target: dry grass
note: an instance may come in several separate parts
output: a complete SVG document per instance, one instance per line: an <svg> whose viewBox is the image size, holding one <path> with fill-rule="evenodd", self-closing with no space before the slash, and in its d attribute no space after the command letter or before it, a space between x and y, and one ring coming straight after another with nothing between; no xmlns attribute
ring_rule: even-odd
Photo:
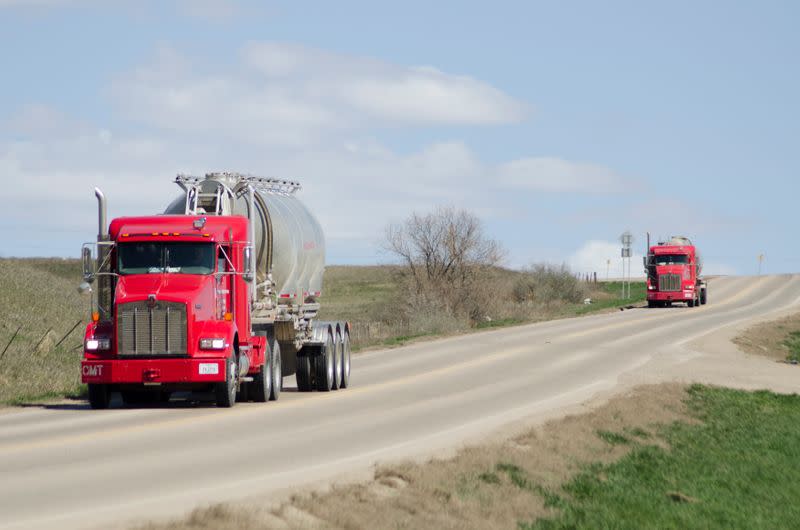
<svg viewBox="0 0 800 530"><path fill-rule="evenodd" d="M80 388L79 363L82 353L83 333L89 310L88 300L77 293L76 288L80 280L80 265L77 260L41 259L0 259L0 352L9 345L0 362L0 402L20 402L34 397L57 396L78 392ZM13 341L9 344L17 329L19 331Z"/></svg>
<svg viewBox="0 0 800 530"><path fill-rule="evenodd" d="M785 361L796 353L791 350L789 340L792 333L800 332L800 313L777 320L758 324L747 329L732 341L745 353L766 357L778 361Z"/></svg>
<svg viewBox="0 0 800 530"><path fill-rule="evenodd" d="M229 529L306 528L335 528L350 529L373 528L469 528L480 529L513 528L521 521L551 516L556 513L559 488L589 463L616 461L630 451L634 442L658 443L657 426L680 420L690 421L685 404L686 390L682 385L664 384L637 388L627 395L615 398L594 411L553 421L512 439L464 449L453 458L420 464L406 463L383 466L376 470L373 480L366 483L336 486L326 492L296 496L279 507L259 510L231 505L219 505L196 510L187 518L165 524L151 524L145 527L151 530L183 530L213 528Z"/></svg>
<svg viewBox="0 0 800 530"><path fill-rule="evenodd" d="M479 321L472 320L468 314L456 314L448 310L447 301L409 294L414 291L406 285L410 278L400 266L335 266L326 268L321 319L348 319L352 325L352 345L355 350L370 348L402 345L424 337L456 334L484 328L543 321L617 308L622 305L640 302L644 299L643 285L634 284L634 297L631 301L619 299L619 283L590 284L576 280L569 271L560 267L538 266L524 272L496 267L483 269L479 292L473 296L480 300L483 315ZM584 296L593 299L593 305L583 305Z"/></svg>

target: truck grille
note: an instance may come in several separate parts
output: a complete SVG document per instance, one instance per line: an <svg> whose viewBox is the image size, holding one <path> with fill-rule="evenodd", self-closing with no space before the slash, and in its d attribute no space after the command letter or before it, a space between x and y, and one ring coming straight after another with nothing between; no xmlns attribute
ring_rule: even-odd
<svg viewBox="0 0 800 530"><path fill-rule="evenodd" d="M681 291L681 275L677 274L661 274L658 279L658 283L659 291L674 292Z"/></svg>
<svg viewBox="0 0 800 530"><path fill-rule="evenodd" d="M118 355L178 355L187 353L187 320L185 304L180 303L157 301L151 308L147 301L120 304L118 308L117 325Z"/></svg>

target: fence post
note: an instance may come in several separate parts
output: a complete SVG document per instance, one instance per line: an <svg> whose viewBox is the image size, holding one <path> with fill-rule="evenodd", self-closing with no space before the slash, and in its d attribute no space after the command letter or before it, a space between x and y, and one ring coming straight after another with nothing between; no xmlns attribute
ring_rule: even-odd
<svg viewBox="0 0 800 530"><path fill-rule="evenodd" d="M15 332L4 349L2 353L0 353L0 359L2 359L13 341L16 337L22 326L20 325Z"/></svg>

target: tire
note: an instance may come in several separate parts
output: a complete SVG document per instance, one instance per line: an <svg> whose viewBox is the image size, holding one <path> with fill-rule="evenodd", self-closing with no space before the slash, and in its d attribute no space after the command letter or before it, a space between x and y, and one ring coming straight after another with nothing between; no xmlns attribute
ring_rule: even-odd
<svg viewBox="0 0 800 530"><path fill-rule="evenodd" d="M337 390L341 387L342 365L342 343L341 336L338 332L335 337L334 346L334 375L333 379L332 390Z"/></svg>
<svg viewBox="0 0 800 530"><path fill-rule="evenodd" d="M695 300L694 298L692 299L687 301L687 307L691 308L695 307Z"/></svg>
<svg viewBox="0 0 800 530"><path fill-rule="evenodd" d="M307 356L300 356L299 353L296 359L297 363L296 374L297 387L299 392L308 392L312 390L312 379L311 358Z"/></svg>
<svg viewBox="0 0 800 530"><path fill-rule="evenodd" d="M315 375L316 383L316 390L326 392L332 390L334 377L335 347L333 336L329 332L326 343L322 348L321 354L316 358L315 363L316 371Z"/></svg>
<svg viewBox="0 0 800 530"><path fill-rule="evenodd" d="M259 372L253 377L253 381L242 386L248 389L249 398L258 403L262 403L266 402L270 399L273 384L271 355L272 349L269 341L266 342L267 350L264 362L261 366ZM257 336L266 336L265 332L261 331L254 334Z"/></svg>
<svg viewBox="0 0 800 530"><path fill-rule="evenodd" d="M270 392L267 397L273 401L277 401L282 390L283 382L280 345L274 338L269 348L272 360L270 364L271 366L270 375L272 380Z"/></svg>
<svg viewBox="0 0 800 530"><path fill-rule="evenodd" d="M110 390L108 385L104 384L88 384L88 398L91 408L96 410L109 408L110 400Z"/></svg>
<svg viewBox="0 0 800 530"><path fill-rule="evenodd" d="M700 300L701 305L706 305L707 301L707 289L704 289L701 291Z"/></svg>
<svg viewBox="0 0 800 530"><path fill-rule="evenodd" d="M235 356L231 355L226 361L226 381L215 384L215 391L217 407L225 408L229 408L235 405L237 393L237 365Z"/></svg>
<svg viewBox="0 0 800 530"><path fill-rule="evenodd" d="M351 357L351 350L350 345L349 332L345 329L342 339L342 372L340 389L348 388L350 385Z"/></svg>
<svg viewBox="0 0 800 530"><path fill-rule="evenodd" d="M654 300L648 300L648 308L653 308L657 307L657 302Z"/></svg>
<svg viewBox="0 0 800 530"><path fill-rule="evenodd" d="M261 403L267 402L269 400L272 390L272 381L271 364L268 351L268 355L264 362L261 366L259 371L254 377L252 382L247 384L249 388L249 396L254 402Z"/></svg>

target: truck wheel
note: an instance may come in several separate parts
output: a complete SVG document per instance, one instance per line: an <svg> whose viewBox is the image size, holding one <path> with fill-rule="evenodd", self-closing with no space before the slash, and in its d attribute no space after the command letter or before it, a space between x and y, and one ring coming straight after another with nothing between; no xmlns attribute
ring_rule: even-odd
<svg viewBox="0 0 800 530"><path fill-rule="evenodd" d="M277 341L273 340L270 349L272 360L270 373L272 380L270 391L268 394L269 400L277 401L282 390L283 381L280 346Z"/></svg>
<svg viewBox="0 0 800 530"><path fill-rule="evenodd" d="M332 388L334 390L341 388L342 362L342 344L341 335L337 333L335 337L334 348L334 374Z"/></svg>
<svg viewBox="0 0 800 530"><path fill-rule="evenodd" d="M331 334L328 334L327 340L321 351L321 355L316 358L315 363L316 371L315 375L316 383L316 390L326 392L331 390L333 386L334 374L334 365L335 347L334 340Z"/></svg>
<svg viewBox="0 0 800 530"><path fill-rule="evenodd" d="M693 308L695 305L695 300L694 298L690 300L689 300L686 302L688 307L691 308Z"/></svg>
<svg viewBox="0 0 800 530"><path fill-rule="evenodd" d="M648 300L648 308L655 308L656 306L656 301L652 300Z"/></svg>
<svg viewBox="0 0 800 530"><path fill-rule="evenodd" d="M340 388L348 388L350 384L351 354L349 332L345 331L342 337L342 371Z"/></svg>
<svg viewBox="0 0 800 530"><path fill-rule="evenodd" d="M312 390L311 377L312 377L311 360L308 356L298 356L296 358L297 363L296 374L297 387L299 392L307 392Z"/></svg>
<svg viewBox="0 0 800 530"><path fill-rule="evenodd" d="M701 294L700 301L701 305L705 305L707 302L707 289L703 289L701 292Z"/></svg>
<svg viewBox="0 0 800 530"><path fill-rule="evenodd" d="M215 384L216 403L218 407L229 408L235 404L237 391L237 365L235 356L233 355L226 360L226 381Z"/></svg>
<svg viewBox="0 0 800 530"><path fill-rule="evenodd" d="M249 396L254 402L263 403L269 400L272 390L272 381L270 352L268 348L267 356L259 371L254 377L252 382L247 384L249 388Z"/></svg>
<svg viewBox="0 0 800 530"><path fill-rule="evenodd" d="M108 408L110 401L110 391L108 385L102 384L88 384L88 395L89 403L92 409L104 409Z"/></svg>

